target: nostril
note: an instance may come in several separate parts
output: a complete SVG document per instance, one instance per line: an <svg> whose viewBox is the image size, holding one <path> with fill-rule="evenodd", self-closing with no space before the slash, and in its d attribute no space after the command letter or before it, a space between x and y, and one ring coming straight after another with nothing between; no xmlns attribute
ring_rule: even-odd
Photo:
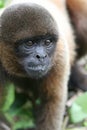
<svg viewBox="0 0 87 130"><path fill-rule="evenodd" d="M46 58L47 56L48 55L43 56Z"/></svg>
<svg viewBox="0 0 87 130"><path fill-rule="evenodd" d="M41 57L39 55L35 55L37 56L35 57L39 59Z"/></svg>
<svg viewBox="0 0 87 130"><path fill-rule="evenodd" d="M36 58L41 59L39 58L43 58L43 59L47 57L47 55L36 55Z"/></svg>

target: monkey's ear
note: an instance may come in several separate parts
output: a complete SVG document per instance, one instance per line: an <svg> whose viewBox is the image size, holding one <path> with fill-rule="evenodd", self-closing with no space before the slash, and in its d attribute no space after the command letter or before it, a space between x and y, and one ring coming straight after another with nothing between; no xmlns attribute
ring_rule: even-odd
<svg viewBox="0 0 87 130"><path fill-rule="evenodd" d="M75 31L76 41L78 45L78 47L79 47L77 51L78 51L78 56L79 58L85 54L87 53L87 1L85 0L66 0L67 4L67 6L69 13L72 25L73 25Z"/></svg>

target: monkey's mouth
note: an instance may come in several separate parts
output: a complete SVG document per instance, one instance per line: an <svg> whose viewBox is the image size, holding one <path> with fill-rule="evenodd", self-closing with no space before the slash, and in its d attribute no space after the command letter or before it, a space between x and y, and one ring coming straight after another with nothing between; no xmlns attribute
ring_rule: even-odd
<svg viewBox="0 0 87 130"><path fill-rule="evenodd" d="M44 71L46 68L46 66L39 65L37 66L29 66L28 69L34 71Z"/></svg>
<svg viewBox="0 0 87 130"><path fill-rule="evenodd" d="M28 76L32 78L37 79L42 77L47 74L48 70L47 68L49 67L45 65L44 66L40 65L36 66L29 66L24 70L26 71Z"/></svg>

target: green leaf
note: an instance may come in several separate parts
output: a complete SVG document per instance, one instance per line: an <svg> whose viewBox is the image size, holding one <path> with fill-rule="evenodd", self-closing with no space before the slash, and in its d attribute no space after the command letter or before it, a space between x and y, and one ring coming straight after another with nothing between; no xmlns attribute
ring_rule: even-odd
<svg viewBox="0 0 87 130"><path fill-rule="evenodd" d="M15 98L15 88L13 84L8 85L10 84L6 85L6 86L5 92L6 91L5 95L6 93L3 105L2 110L4 112L8 111L10 107L13 103Z"/></svg>
<svg viewBox="0 0 87 130"><path fill-rule="evenodd" d="M3 7L8 5L11 1L12 0L0 0L0 8L4 8Z"/></svg>
<svg viewBox="0 0 87 130"><path fill-rule="evenodd" d="M81 121L86 118L87 118L87 92L78 97L72 105L70 109L69 110L70 118L72 123L77 123Z"/></svg>
<svg viewBox="0 0 87 130"><path fill-rule="evenodd" d="M15 99L13 103L10 108L10 112L11 112L15 113L13 112L19 109L26 103L28 99L27 100L28 97L22 93L15 93Z"/></svg>
<svg viewBox="0 0 87 130"><path fill-rule="evenodd" d="M3 104L1 111L4 115L8 121L11 125L11 129L13 130L20 129L25 128L23 129L35 127L34 119L33 110L33 105L31 101L28 101L28 96L26 94L22 93L16 93L15 90L15 86L12 84L7 84L4 88L5 92L5 94L4 92L5 98L2 100L4 101Z"/></svg>
<svg viewBox="0 0 87 130"><path fill-rule="evenodd" d="M3 8L4 6L4 1L2 0L0 0L0 8Z"/></svg>
<svg viewBox="0 0 87 130"><path fill-rule="evenodd" d="M12 130L20 129L25 128L30 128L35 126L34 123L34 119L31 112L30 111L25 109L25 111L20 109L21 110L17 111L17 114L16 112L14 116L14 114L6 113L5 114L6 119L10 122L12 126Z"/></svg>
<svg viewBox="0 0 87 130"><path fill-rule="evenodd" d="M7 120L11 123L12 127L12 130L20 129L25 128L30 128L35 126L34 121L34 117L32 111L33 111L32 108L33 110L31 102L28 102L26 103L22 106L16 108L16 106L12 105L9 110L10 111L8 111L4 114ZM13 106L15 107L12 107Z"/></svg>
<svg viewBox="0 0 87 130"><path fill-rule="evenodd" d="M84 121L83 125L87 127L87 121Z"/></svg>
<svg viewBox="0 0 87 130"><path fill-rule="evenodd" d="M32 121L33 120L28 120L26 121L22 120L19 122L15 123L14 127L13 125L13 130L21 129L30 128L34 127L34 125Z"/></svg>

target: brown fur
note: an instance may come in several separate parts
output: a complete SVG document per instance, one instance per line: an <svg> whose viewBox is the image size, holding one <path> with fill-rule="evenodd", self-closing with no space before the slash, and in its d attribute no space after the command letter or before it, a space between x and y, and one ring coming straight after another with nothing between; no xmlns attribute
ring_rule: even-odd
<svg viewBox="0 0 87 130"><path fill-rule="evenodd" d="M36 124L37 122L36 130L61 130L61 125L63 117L65 105L65 103L67 96L67 86L70 70L70 68L73 63L75 59L75 43L73 30L69 19L66 7L65 0L50 0L51 3L55 5L55 10L58 9L58 12L55 14L54 10L52 13L53 19L55 19L57 24L59 28L58 29L55 23L52 26L51 21L51 19L47 27L46 26L44 21L44 17L34 23L33 24L33 20L29 21L29 17L26 13L27 10L25 10L25 14L23 18L18 21L17 19L22 11L18 10L16 17L14 13L11 18L6 17L10 14L6 11L7 14L1 16L1 21L2 19L1 26L0 47L0 57L1 67L0 69L4 68L3 74L4 72L8 76L5 81L9 80L14 83L18 86L25 88L26 84L27 85L27 89L28 91L32 90L32 92L42 99L44 105L43 105L40 113L37 119ZM53 58L53 62L52 60L53 67L46 77L44 77L44 79L36 81L37 80L32 80L26 77L25 73L22 71L21 67L18 63L18 60L13 51L14 47L15 41L24 37L45 34L47 29L50 33L51 32L57 33L58 30L58 40L56 49ZM30 27L30 23L31 23L31 27L28 31L28 28L25 23L24 18ZM67 0L68 6L71 10L71 6L69 1ZM8 79L9 75L10 76L14 77L12 79ZM15 21L10 21L13 16L14 20ZM32 28L37 30L35 30L32 34ZM60 10L61 14L59 16L58 14ZM32 18L32 10L30 13ZM34 93L32 88L35 88ZM3 27L2 28L2 24L5 26ZM38 26L35 29L34 27ZM71 2L75 3L73 1L73 0ZM41 16L41 12L40 10L40 14ZM3 22L6 23L4 25ZM40 29L39 27L38 25L40 25Z"/></svg>
<svg viewBox="0 0 87 130"><path fill-rule="evenodd" d="M19 16L22 11L22 14L24 10L19 10L17 11L17 15L13 13L12 14L12 18L15 20L11 20L11 17L9 17L8 9L1 17L1 35L0 50L1 50L0 54L1 70L3 66L5 72L7 75L6 83L9 79L9 81L15 83L16 85L21 87L21 80L22 82L22 88L24 89L27 84L27 86L28 91L32 89L32 93L34 93L32 88L34 87L34 91L38 92L34 95L36 95L42 99L42 104L44 104L38 117L37 118L36 122L37 126L36 125L36 130L60 130L64 112L64 108L67 95L67 84L70 66L69 63L68 51L68 47L66 43L67 41L63 39L62 35L58 36L58 41L56 49L53 58L53 62L52 60L53 67L46 77L40 81L41 80L32 80L26 77L25 73L22 71L21 67L18 63L18 60L13 51L14 47L15 41L20 39L24 37L31 36L39 35L43 34L43 35L47 33L47 31L51 33L51 32L55 34L57 33L57 28L56 23L52 24L53 22L51 23L51 19L49 19L46 15L45 17L43 13L44 9L42 12L40 10L39 18L35 19L34 21L34 14L32 18L32 10L28 16L27 14L28 10L26 7L25 13L23 17L23 19L19 19ZM49 22L45 20L45 23L44 21L44 17L48 18ZM40 14L42 18L42 13L43 15L43 19L40 19L40 18ZM8 77L15 77L11 79L8 78ZM26 25L29 26L31 28L26 27ZM33 28L34 31L33 31L32 30L32 26ZM44 13L47 15L45 11ZM30 22L32 25L30 26ZM40 29L39 27L38 25L40 25ZM13 8L14 7L10 8L13 9ZM26 19L25 20L25 21L22 20ZM24 23L23 25L21 24ZM34 34L32 33L33 32L34 32ZM62 74L61 72L62 70ZM25 82L26 80L26 84Z"/></svg>
<svg viewBox="0 0 87 130"><path fill-rule="evenodd" d="M73 26L74 30L75 39L77 47L76 49L77 55L76 60L79 60L83 56L87 54L87 1L83 0L69 0L65 1L67 2L67 9L68 9L71 22L72 26ZM79 88L83 90L87 90L87 85L86 81L87 79L87 75L84 75L81 71L79 66L78 63L75 62L75 63L72 68L72 71L70 79L70 84L74 84L69 86L73 86L77 87L73 89Z"/></svg>
<svg viewBox="0 0 87 130"><path fill-rule="evenodd" d="M78 1L74 0L67 0L67 4L71 19L72 24L74 28L75 32L77 47L78 47L77 49L78 55L77 53L77 58L81 58L83 55L87 54L87 1L83 0L76 0Z"/></svg>

